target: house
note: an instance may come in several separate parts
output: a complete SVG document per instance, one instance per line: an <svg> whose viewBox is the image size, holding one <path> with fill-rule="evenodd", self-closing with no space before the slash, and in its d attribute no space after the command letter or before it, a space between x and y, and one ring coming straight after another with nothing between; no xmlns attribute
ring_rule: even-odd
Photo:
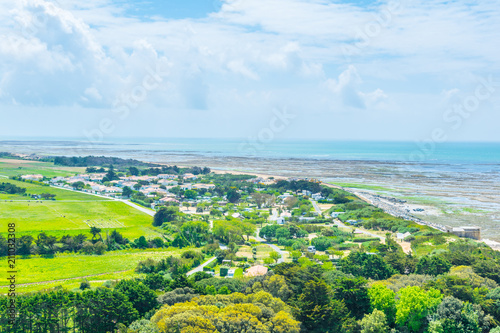
<svg viewBox="0 0 500 333"><path fill-rule="evenodd" d="M35 174L31 175L22 175L21 178L25 180L38 181L42 181L44 177L43 176L43 175L38 174Z"/></svg>
<svg viewBox="0 0 500 333"><path fill-rule="evenodd" d="M180 202L176 199L172 197L165 197L159 200L160 203L164 203L173 202L178 203Z"/></svg>
<svg viewBox="0 0 500 333"><path fill-rule="evenodd" d="M191 173L187 173L183 175L183 179L196 179L199 178L195 175Z"/></svg>
<svg viewBox="0 0 500 333"><path fill-rule="evenodd" d="M314 200L321 200L323 199L323 195L322 197L321 193L314 193L316 194L312 194L311 197Z"/></svg>
<svg viewBox="0 0 500 333"><path fill-rule="evenodd" d="M407 232L403 233L397 233L396 236L397 240L402 242L405 238L411 235L411 233Z"/></svg>
<svg viewBox="0 0 500 333"><path fill-rule="evenodd" d="M333 218L338 218L338 216L345 213L346 212L332 212L331 215Z"/></svg>
<svg viewBox="0 0 500 333"><path fill-rule="evenodd" d="M307 196L311 196L312 194L312 192L307 190L302 190L302 195Z"/></svg>
<svg viewBox="0 0 500 333"><path fill-rule="evenodd" d="M276 221L277 221L277 224L281 225L285 224L285 218L283 217L278 217Z"/></svg>
<svg viewBox="0 0 500 333"><path fill-rule="evenodd" d="M176 175L166 174L159 174L157 177L157 178L162 179L176 179L177 177Z"/></svg>
<svg viewBox="0 0 500 333"><path fill-rule="evenodd" d="M56 183L60 183L61 181L61 183L65 181L65 178L63 177L55 177L51 179L50 182L50 183L54 184Z"/></svg>
<svg viewBox="0 0 500 333"><path fill-rule="evenodd" d="M253 277L265 275L268 273L268 268L264 266L260 265L256 265L247 269L246 273L245 271L245 276L249 277Z"/></svg>

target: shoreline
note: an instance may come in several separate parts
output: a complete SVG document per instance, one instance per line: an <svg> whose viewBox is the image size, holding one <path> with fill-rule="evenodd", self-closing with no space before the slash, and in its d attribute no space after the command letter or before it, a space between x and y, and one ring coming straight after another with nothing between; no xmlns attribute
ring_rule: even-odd
<svg viewBox="0 0 500 333"><path fill-rule="evenodd" d="M389 207L388 208L389 202L384 202L386 205L378 203L371 199L366 197L367 192L361 192L358 190L351 188L347 188L319 180L321 184L330 187L344 190L355 195L364 201L383 210L390 215L412 221L421 225L425 225L441 232L445 232L445 227L437 223L428 222L419 218L406 213L401 212L397 206ZM217 174L235 174L240 175L244 174L249 175L254 175L258 177L262 177L287 180L291 177L288 177L274 174L253 172L254 171L242 171L219 169L211 169L211 171ZM492 250L500 251L500 242L499 242L485 238L475 241L483 243L490 247Z"/></svg>

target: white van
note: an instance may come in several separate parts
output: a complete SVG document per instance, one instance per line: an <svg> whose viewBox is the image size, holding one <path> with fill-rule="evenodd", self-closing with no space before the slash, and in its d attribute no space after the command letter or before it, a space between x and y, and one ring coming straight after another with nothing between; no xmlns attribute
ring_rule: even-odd
<svg viewBox="0 0 500 333"><path fill-rule="evenodd" d="M316 251L316 250L315 246L309 246L308 248L308 252L313 253L317 252Z"/></svg>

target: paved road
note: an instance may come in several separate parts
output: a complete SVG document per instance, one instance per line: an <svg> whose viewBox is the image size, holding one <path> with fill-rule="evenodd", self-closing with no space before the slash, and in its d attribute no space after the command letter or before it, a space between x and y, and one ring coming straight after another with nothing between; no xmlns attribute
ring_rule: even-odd
<svg viewBox="0 0 500 333"><path fill-rule="evenodd" d="M312 200L310 200L314 208L318 214L319 215L323 214L322 213L322 211L318 205L317 202L311 199Z"/></svg>
<svg viewBox="0 0 500 333"><path fill-rule="evenodd" d="M257 229L255 239L260 242L268 245L281 255L281 256L278 260L278 264L284 262L284 256L282 250L277 246L268 242L264 239L258 236L259 232L260 229Z"/></svg>
<svg viewBox="0 0 500 333"><path fill-rule="evenodd" d="M216 257L213 257L201 265L194 269L188 272L186 275L189 276L196 273L196 272L200 272L203 271L203 268L215 260L216 260Z"/></svg>

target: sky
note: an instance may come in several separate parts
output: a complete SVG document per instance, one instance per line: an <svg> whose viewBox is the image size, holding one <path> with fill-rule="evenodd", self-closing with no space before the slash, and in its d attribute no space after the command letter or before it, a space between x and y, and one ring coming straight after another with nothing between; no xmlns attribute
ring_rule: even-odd
<svg viewBox="0 0 500 333"><path fill-rule="evenodd" d="M95 142L117 137L249 138L265 142L277 139L379 140L428 142L465 141L500 141L500 0L441 1L437 0L346 1L320 0L177 0L121 1L103 0L5 0L0 3L0 138L41 137L84 137Z"/></svg>

